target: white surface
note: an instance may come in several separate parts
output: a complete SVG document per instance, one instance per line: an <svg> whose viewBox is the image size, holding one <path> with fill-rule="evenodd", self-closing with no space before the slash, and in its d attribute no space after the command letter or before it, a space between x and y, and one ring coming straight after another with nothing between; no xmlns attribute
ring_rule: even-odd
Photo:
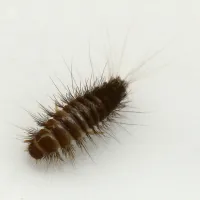
<svg viewBox="0 0 200 200"><path fill-rule="evenodd" d="M1 115L0 166L0 200L33 200L37 199L50 200L74 200L85 199L89 200L126 199L145 200L184 199L200 200L200 194L200 63L199 59L200 49L200 2L196 0L129 0L93 0L77 1L59 0L55 1L27 0L9 1L0 1L0 89L1 93L0 104ZM123 43L129 28L130 30L119 73L127 74L133 66L137 68L139 61L145 60L148 56L164 46L164 50L145 66L140 74L135 74L137 81L133 85L133 105L142 111L150 111L150 113L131 115L129 123L135 123L146 124L147 126L132 126L126 127L132 135L128 134L119 127L115 129L120 145L114 140L109 140L107 144L98 141L98 148L89 148L95 164L85 155L80 154L77 158L76 169L67 163L63 167L49 170L34 165L27 159L28 155L24 152L25 146L21 141L16 139L24 133L19 129L15 128L13 124L21 126L35 126L34 122L21 107L37 113L39 109L36 100L46 105L50 102L48 95L52 95L56 91L48 76L50 76L58 83L57 76L67 84L71 82L70 76L61 56L70 64L73 56L73 71L78 71L82 78L90 76L91 72L88 55L88 41L90 41L92 59L96 74L102 71L107 56L114 64L111 69L117 72Z"/></svg>

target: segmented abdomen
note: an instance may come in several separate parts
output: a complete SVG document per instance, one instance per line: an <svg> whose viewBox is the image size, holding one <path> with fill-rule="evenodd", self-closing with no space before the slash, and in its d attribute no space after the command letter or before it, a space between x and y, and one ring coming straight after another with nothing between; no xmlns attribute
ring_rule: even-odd
<svg viewBox="0 0 200 200"><path fill-rule="evenodd" d="M85 144L85 136L92 140L91 133L98 135L101 130L100 124L105 125L110 121L109 118L111 119L117 109L119 109L123 106L122 102L127 95L127 91L126 91L128 83L119 77L115 77L106 82L103 82L97 86L92 87L90 90L86 89L81 93L82 95L77 94L69 101L65 98L65 105L60 107L62 108L54 113L48 111L49 119L41 123L42 129L35 133L32 133L30 139L25 141L29 143L28 151L32 157L36 159L56 157L62 159L60 155L59 148L63 154L73 159L75 150L72 141L74 140L78 146L78 147L86 149Z"/></svg>

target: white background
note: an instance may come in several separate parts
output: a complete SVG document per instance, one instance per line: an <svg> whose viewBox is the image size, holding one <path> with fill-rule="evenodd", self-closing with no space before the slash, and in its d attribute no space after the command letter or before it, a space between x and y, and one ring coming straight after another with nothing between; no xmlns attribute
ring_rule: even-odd
<svg viewBox="0 0 200 200"><path fill-rule="evenodd" d="M0 0L0 113L0 200L33 200L37 199L60 200L66 200L85 199L90 200L125 199L144 200L185 199L200 200L200 194L200 52L200 0L78 0L60 0L54 1L48 0L12 0L4 1ZM114 133L121 143L117 143L114 139L107 140L107 144L97 140L98 149L89 145L88 149L94 161L84 154L77 155L77 163L75 169L68 162L61 166L47 168L42 165L35 165L24 151L26 146L22 141L23 131L15 127L15 124L22 127L36 126L24 108L36 113L40 111L36 100L47 106L51 103L50 97L57 91L51 82L50 77L61 87L57 76L66 84L71 84L71 78L63 59L64 58L68 64L72 63L74 73L78 81L91 76L91 69L88 50L89 45L91 50L91 56L95 73L97 77L102 71L106 61L109 60L109 66L114 72L119 71L122 76L130 73L134 81L131 87L133 93L130 97L133 105L143 114L129 114L129 123L137 123L146 126L125 126L129 134L119 127L114 128ZM132 74L131 69L136 68L151 55L164 47L163 51L153 57L138 73Z"/></svg>

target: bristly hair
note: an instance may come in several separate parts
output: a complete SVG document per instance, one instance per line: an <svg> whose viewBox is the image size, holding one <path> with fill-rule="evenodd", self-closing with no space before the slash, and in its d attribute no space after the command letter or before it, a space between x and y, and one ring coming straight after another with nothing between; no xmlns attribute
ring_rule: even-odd
<svg viewBox="0 0 200 200"><path fill-rule="evenodd" d="M117 124L126 131L127 131L122 125L136 125L117 121L121 116L123 112L132 112L136 113L138 111L133 111L127 110L128 106L129 87L133 80L129 81L128 79L132 73L138 72L142 67L156 55L161 52L162 49L155 53L145 61L141 63L138 68L134 69L123 78L118 75L109 75L108 79L104 75L105 68L107 67L107 63L106 63L101 76L95 78L91 60L90 61L92 72L91 76L83 83L77 84L72 72L72 65L71 69L67 66L71 76L72 86L72 90L67 86L66 86L60 81L66 90L66 94L62 93L54 82L52 79L52 81L58 91L59 97L53 96L52 100L56 106L55 110L39 104L44 113L36 115L29 113L35 121L39 127L38 129L26 129L27 136L23 141L28 144L27 150L31 157L37 161L45 160L49 163L57 161L62 162L66 158L74 163L76 157L75 153L77 148L86 152L90 157L90 155L87 149L87 139L95 144L93 136L101 138L111 137L117 140L110 129L112 124ZM121 63L121 58L120 59L120 65Z"/></svg>

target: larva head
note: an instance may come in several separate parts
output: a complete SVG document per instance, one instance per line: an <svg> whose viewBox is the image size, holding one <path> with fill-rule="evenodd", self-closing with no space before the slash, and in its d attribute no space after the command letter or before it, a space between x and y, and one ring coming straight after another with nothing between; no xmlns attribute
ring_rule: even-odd
<svg viewBox="0 0 200 200"><path fill-rule="evenodd" d="M28 151L31 156L32 157L37 160L42 158L46 156L44 155L49 155L52 153L57 152L58 148L59 148L59 144L58 143L51 133L48 129L41 129L35 136L32 140L29 141Z"/></svg>
<svg viewBox="0 0 200 200"><path fill-rule="evenodd" d="M128 84L125 80L122 80L118 75L117 77L110 80L110 83L114 91L117 91L122 94L125 93L127 88Z"/></svg>
<svg viewBox="0 0 200 200"><path fill-rule="evenodd" d="M124 80L123 80L118 76L113 78L111 78L106 84L105 82L106 86L104 92L105 96L109 96L110 100L115 104L118 104L122 99L126 97L127 93L127 91L128 83Z"/></svg>

